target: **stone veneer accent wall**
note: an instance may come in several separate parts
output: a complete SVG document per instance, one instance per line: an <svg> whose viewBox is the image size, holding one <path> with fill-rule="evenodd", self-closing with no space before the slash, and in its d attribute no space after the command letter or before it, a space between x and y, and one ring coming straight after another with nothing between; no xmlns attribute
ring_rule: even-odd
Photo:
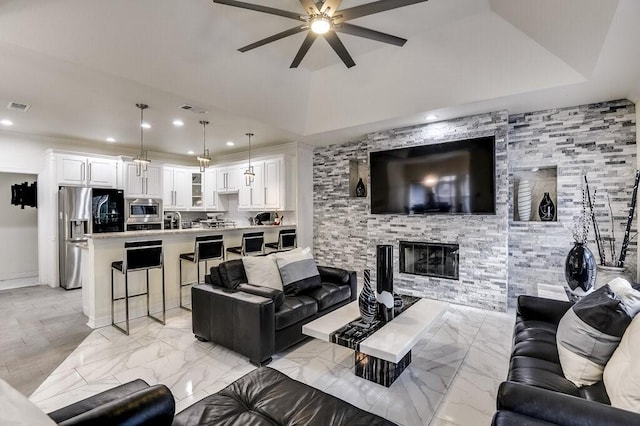
<svg viewBox="0 0 640 426"><path fill-rule="evenodd" d="M536 294L536 283L546 283L564 285L564 261L573 241L570 230L581 213L583 176L587 175L591 191L597 189L596 207L599 227L603 236L611 236L611 225L606 196L609 195L614 216L616 241L618 254L624 234L636 167L637 169L635 107L628 99L594 104L514 115L509 117L509 133L510 199L514 200L514 172L524 168L557 166L557 222L513 222L513 202L509 215L509 296L511 305L518 294ZM625 263L631 276L636 278L637 252L637 238L630 243ZM589 246L598 260L597 250L591 229ZM631 236L637 232L637 225L634 220ZM540 200L534 200L535 207Z"/></svg>
<svg viewBox="0 0 640 426"><path fill-rule="evenodd" d="M403 293L449 301L496 310L507 310L507 293L508 185L507 146L508 114L503 111L424 125L373 133L361 142L317 148L314 152L314 251L319 264L328 264L354 269L361 275L362 269L369 268L374 282L376 265L375 248L378 244L394 244L394 270L395 288ZM370 151L439 143L482 136L496 136L496 215L445 215L441 216L371 215L367 198L349 198L349 160L367 159ZM456 243L460 245L460 258L459 281L398 273L398 244L400 240Z"/></svg>
<svg viewBox="0 0 640 426"><path fill-rule="evenodd" d="M618 251L624 233L635 171L637 167L635 107L628 99L609 102L508 116L505 111L371 134L362 141L314 149L314 249L318 263L338 266L356 270L361 278L363 268L370 268L375 280L375 245L394 244L394 274L396 287L400 292L502 311L513 305L518 294L536 294L538 282L565 286L564 261L572 243L570 228L581 211L582 176L586 173L592 189L598 188L597 209L602 235L611 235L605 193L609 194L613 210ZM349 160L366 160L370 151L450 141L488 135L496 135L496 216L430 216L370 215L368 198L349 198ZM557 167L557 222L513 222L514 170L535 167ZM402 274L398 272L398 240L420 240L460 244L460 281ZM631 276L636 278L637 238L630 244L626 262ZM589 247L598 255L591 230ZM632 235L638 231L634 219Z"/></svg>

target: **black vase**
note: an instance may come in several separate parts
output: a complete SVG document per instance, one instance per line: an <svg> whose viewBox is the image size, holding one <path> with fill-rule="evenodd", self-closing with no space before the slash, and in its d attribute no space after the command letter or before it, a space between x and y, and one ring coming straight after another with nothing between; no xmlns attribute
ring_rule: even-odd
<svg viewBox="0 0 640 426"><path fill-rule="evenodd" d="M359 197L365 197L366 195L366 188L361 177L357 183L356 188L356 196Z"/></svg>
<svg viewBox="0 0 640 426"><path fill-rule="evenodd" d="M369 325L375 318L377 310L377 302L376 295L370 284L370 270L365 269L363 274L364 276L364 283L363 288L359 296L358 300L360 313L362 322Z"/></svg>
<svg viewBox="0 0 640 426"><path fill-rule="evenodd" d="M553 221L555 217L555 206L548 192L545 192L543 198L540 203L538 210L541 221Z"/></svg>
<svg viewBox="0 0 640 426"><path fill-rule="evenodd" d="M596 275L596 262L593 254L584 244L576 242L573 247L568 253L565 264L565 278L569 286L573 290L580 288L586 292L594 287Z"/></svg>
<svg viewBox="0 0 640 426"><path fill-rule="evenodd" d="M378 310L379 318L384 322L391 321L394 317L393 277L393 245L378 245L377 248L377 292Z"/></svg>

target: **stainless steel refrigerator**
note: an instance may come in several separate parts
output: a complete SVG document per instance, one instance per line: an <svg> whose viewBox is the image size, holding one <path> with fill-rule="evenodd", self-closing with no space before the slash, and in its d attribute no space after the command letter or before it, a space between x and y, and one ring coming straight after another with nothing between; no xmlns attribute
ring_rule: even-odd
<svg viewBox="0 0 640 426"><path fill-rule="evenodd" d="M91 188L73 187L60 187L58 196L59 222L58 228L59 236L59 270L60 286L66 289L82 288L81 254L83 245L87 244L87 239L84 234L91 233L91 212L92 192Z"/></svg>

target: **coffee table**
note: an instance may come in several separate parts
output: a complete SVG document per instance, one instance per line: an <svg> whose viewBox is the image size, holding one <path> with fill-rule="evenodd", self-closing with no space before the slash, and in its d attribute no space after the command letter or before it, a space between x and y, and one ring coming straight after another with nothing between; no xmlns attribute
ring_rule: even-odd
<svg viewBox="0 0 640 426"><path fill-rule="evenodd" d="M302 329L303 334L325 341L354 349L355 353L355 375L387 387L389 387L411 362L411 351L424 332L435 320L441 316L448 307L448 303L430 299L420 299L390 321L371 333L353 324L361 318L357 300L304 325Z"/></svg>

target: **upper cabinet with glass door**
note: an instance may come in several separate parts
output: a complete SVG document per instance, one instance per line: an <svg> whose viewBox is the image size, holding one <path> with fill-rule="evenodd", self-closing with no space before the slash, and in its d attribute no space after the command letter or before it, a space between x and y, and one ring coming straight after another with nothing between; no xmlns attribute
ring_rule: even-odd
<svg viewBox="0 0 640 426"><path fill-rule="evenodd" d="M195 171L191 173L191 210L204 210L203 189L203 173L199 171Z"/></svg>

